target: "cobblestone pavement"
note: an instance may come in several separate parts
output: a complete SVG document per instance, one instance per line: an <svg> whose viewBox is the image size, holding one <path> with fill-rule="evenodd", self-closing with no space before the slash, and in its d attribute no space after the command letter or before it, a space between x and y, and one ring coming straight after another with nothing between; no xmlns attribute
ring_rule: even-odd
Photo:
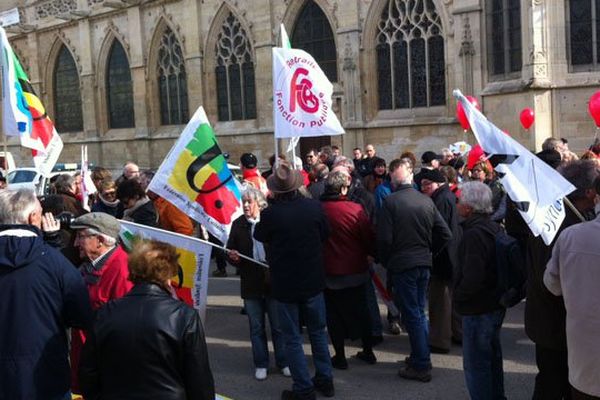
<svg viewBox="0 0 600 400"><path fill-rule="evenodd" d="M240 314L242 302L239 296L239 279L231 275L232 269L228 267L230 278L210 278L208 290L208 307L205 328L212 369L218 393L236 400L256 400L279 399L282 390L291 388L291 379L283 377L275 368L270 368L268 380L255 381L247 316ZM468 399L462 369L461 347L454 347L448 355L432 355L433 379L428 384L403 380L397 377L398 362L406 357L409 351L408 337L404 333L399 336L385 335L385 341L374 349L379 362L374 366L349 357L349 369L344 371L334 370L334 381L337 399L371 400L376 399L405 399L409 400L428 399ZM502 329L502 341L504 357L505 385L507 398L511 400L523 400L531 398L536 370L533 344L524 333L523 319L524 303L509 310ZM359 349L359 342L349 342L346 351L348 356L355 354ZM305 353L310 356L310 346L305 345Z"/></svg>

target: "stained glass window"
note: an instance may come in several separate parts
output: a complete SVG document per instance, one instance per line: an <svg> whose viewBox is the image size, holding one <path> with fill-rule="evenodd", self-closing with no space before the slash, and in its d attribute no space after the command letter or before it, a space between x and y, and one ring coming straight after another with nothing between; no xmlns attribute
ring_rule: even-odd
<svg viewBox="0 0 600 400"><path fill-rule="evenodd" d="M337 59L335 43L333 33L327 18L319 6L314 1L310 0L306 2L300 13L292 33L292 46L306 51L313 56L330 81L337 82Z"/></svg>
<svg viewBox="0 0 600 400"><path fill-rule="evenodd" d="M106 82L108 99L109 128L129 128L134 127L134 119L133 96L131 75L127 56L123 47L118 40L114 40L109 55L107 66Z"/></svg>
<svg viewBox="0 0 600 400"><path fill-rule="evenodd" d="M568 3L568 14L569 52L570 64L578 70L597 70L600 65L600 0L570 0Z"/></svg>
<svg viewBox="0 0 600 400"><path fill-rule="evenodd" d="M168 27L163 34L158 52L158 79L162 125L185 124L189 118L188 102L187 93L186 74L181 47L173 31Z"/></svg>
<svg viewBox="0 0 600 400"><path fill-rule="evenodd" d="M432 0L390 0L383 11L378 26L378 32L376 38L376 50L378 79L379 109L401 109L445 105L446 99L444 44L441 21Z"/></svg>
<svg viewBox="0 0 600 400"><path fill-rule="evenodd" d="M215 49L217 60L217 66L215 70L217 83L217 99L218 117L220 121L243 120L256 118L256 104L254 70L254 65L251 45L245 31L233 14L229 13L223 24L217 39Z"/></svg>
<svg viewBox="0 0 600 400"><path fill-rule="evenodd" d="M491 76L502 78L512 78L522 70L521 19L520 0L492 0L488 4L488 10L487 14L489 37L488 46L489 70Z"/></svg>
<svg viewBox="0 0 600 400"><path fill-rule="evenodd" d="M75 132L83 130L82 104L80 91L78 69L70 52L64 44L60 50L57 58L53 76L55 121L55 126L58 132Z"/></svg>

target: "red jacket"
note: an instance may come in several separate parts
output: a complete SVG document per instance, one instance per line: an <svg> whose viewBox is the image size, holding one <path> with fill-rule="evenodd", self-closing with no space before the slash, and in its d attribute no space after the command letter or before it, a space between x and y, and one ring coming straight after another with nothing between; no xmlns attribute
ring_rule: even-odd
<svg viewBox="0 0 600 400"><path fill-rule="evenodd" d="M86 283L92 308L95 312L109 301L122 297L130 291L134 284L128 280L129 271L128 268L128 256L121 246L117 245L117 247L105 262L102 268L94 274L100 278L96 284ZM74 329L72 331L71 356L71 366L72 386L73 392L79 393L78 376L78 368L81 351L86 339L85 331Z"/></svg>
<svg viewBox="0 0 600 400"><path fill-rule="evenodd" d="M374 229L366 213L361 205L345 199L323 198L322 204L330 227L330 235L324 249L325 270L327 275L347 275L365 272L368 267L367 255L374 255L375 247L375 236Z"/></svg>

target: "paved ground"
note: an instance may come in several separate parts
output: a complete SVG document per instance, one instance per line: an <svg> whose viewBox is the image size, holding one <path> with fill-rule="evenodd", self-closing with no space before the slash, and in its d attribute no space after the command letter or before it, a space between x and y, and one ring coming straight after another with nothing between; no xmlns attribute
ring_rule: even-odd
<svg viewBox="0 0 600 400"><path fill-rule="evenodd" d="M283 377L277 370L271 368L268 380L260 382L255 380L249 336L247 316L240 314L242 302L239 296L239 279L235 277L223 278L211 278L208 289L209 299L205 328L212 368L218 393L236 400L256 400L279 399L281 391L291 387L291 379ZM462 369L461 347L454 347L449 355L432 355L433 369L433 380L429 383L410 382L397 377L398 361L404 359L409 350L408 337L403 334L399 336L385 335L385 341L376 348L377 364L372 366L355 359L349 359L350 368L344 371L334 370L334 380L337 399L371 400L376 399L405 399L409 400L428 399L468 399ZM533 343L525 336L523 325L523 303L509 311L502 330L502 342L504 354L505 385L507 398L511 400L531 399L534 377L536 372ZM355 354L360 348L348 345L347 355ZM310 346L305 346L306 355L310 354Z"/></svg>

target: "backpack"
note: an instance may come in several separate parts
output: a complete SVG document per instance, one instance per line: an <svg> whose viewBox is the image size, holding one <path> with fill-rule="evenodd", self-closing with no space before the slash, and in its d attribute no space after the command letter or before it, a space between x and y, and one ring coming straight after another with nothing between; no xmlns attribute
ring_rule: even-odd
<svg viewBox="0 0 600 400"><path fill-rule="evenodd" d="M526 279L525 258L518 241L513 237L507 234L504 230L500 230L495 237L497 278L497 289L499 297L499 304L505 308L511 308L525 298L525 288Z"/></svg>

